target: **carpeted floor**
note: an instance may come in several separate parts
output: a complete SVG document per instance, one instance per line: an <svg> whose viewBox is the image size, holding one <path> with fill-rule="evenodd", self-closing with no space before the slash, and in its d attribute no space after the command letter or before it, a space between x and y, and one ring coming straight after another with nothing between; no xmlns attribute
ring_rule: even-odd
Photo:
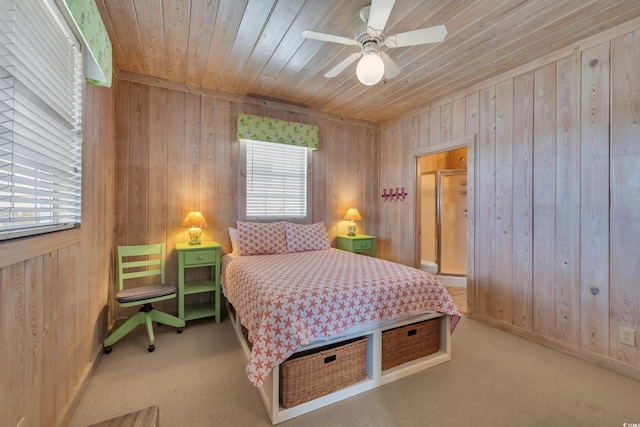
<svg viewBox="0 0 640 427"><path fill-rule="evenodd" d="M621 427L626 423L640 423L640 382L602 369L464 317L453 335L451 361L281 424L287 426L471 426L475 427L526 426L604 426ZM269 426L270 422L257 392L244 375L245 359L229 322L226 318L220 325L208 320L191 321L180 336L170 327L156 327L156 351L147 353L147 336L141 327L115 345L111 354L102 358L70 422L70 426L84 426L152 405L160 406L160 426Z"/></svg>

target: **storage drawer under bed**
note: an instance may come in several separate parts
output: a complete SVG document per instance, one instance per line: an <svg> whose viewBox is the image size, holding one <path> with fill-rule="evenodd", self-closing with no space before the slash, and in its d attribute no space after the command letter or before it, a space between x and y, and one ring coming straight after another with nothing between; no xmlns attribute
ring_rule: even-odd
<svg viewBox="0 0 640 427"><path fill-rule="evenodd" d="M280 365L280 407L289 408L325 395L365 379L366 375L366 353L367 337L363 337L328 346L296 353Z"/></svg>
<svg viewBox="0 0 640 427"><path fill-rule="evenodd" d="M439 338L440 318L432 319L388 330L382 332L382 370L386 370L407 362L435 353L439 350L440 336Z"/></svg>

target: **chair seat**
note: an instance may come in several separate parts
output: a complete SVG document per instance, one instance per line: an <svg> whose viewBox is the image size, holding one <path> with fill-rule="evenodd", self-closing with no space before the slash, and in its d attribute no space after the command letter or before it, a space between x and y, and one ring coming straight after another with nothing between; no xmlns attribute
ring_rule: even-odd
<svg viewBox="0 0 640 427"><path fill-rule="evenodd" d="M148 285L150 286L136 287L137 288L124 289L116 293L116 301L120 303L128 303L170 295L177 292L176 286L172 285Z"/></svg>

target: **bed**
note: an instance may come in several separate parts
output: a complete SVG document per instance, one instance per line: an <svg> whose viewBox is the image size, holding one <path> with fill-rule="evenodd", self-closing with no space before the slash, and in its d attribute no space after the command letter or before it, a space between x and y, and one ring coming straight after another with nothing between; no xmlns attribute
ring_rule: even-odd
<svg viewBox="0 0 640 427"><path fill-rule="evenodd" d="M302 225L285 222L271 223L248 223L237 221L237 231L230 229L234 251L223 257L221 279L223 291L230 306L231 317L239 337L248 355L247 376L259 389L271 420L275 424L428 367L450 360L450 335L460 318L453 301L444 287L429 273L392 262L331 248L324 223ZM289 357L301 351L357 338L368 337L366 355L366 379L344 389L292 408L281 408L278 402L278 367ZM397 369L382 371L380 359L382 333L393 328L440 317L440 352Z"/></svg>

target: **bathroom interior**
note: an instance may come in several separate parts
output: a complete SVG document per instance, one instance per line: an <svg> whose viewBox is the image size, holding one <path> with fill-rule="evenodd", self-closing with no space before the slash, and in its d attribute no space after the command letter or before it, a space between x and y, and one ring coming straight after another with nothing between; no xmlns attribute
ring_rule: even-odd
<svg viewBox="0 0 640 427"><path fill-rule="evenodd" d="M420 175L420 249L421 269L436 275L441 283L449 289L458 306L466 305L467 261L467 147L425 156L418 159ZM458 303L459 298L464 304Z"/></svg>

